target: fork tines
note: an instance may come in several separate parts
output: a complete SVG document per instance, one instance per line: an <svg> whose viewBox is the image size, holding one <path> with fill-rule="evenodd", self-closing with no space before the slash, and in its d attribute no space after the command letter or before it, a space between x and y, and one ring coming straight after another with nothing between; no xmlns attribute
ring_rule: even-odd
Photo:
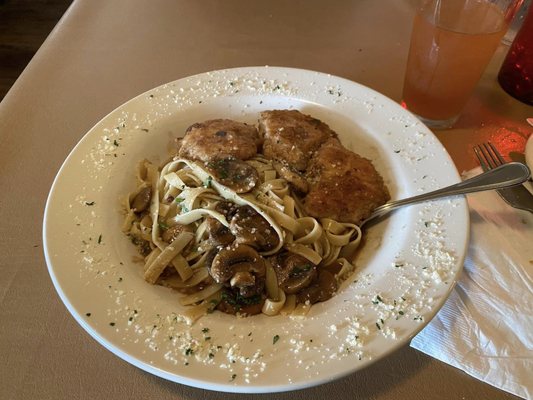
<svg viewBox="0 0 533 400"><path fill-rule="evenodd" d="M505 164L505 161L501 155L492 143L488 142L474 147L474 152L483 170L486 171L494 168L500 165Z"/></svg>
<svg viewBox="0 0 533 400"><path fill-rule="evenodd" d="M521 185L517 185L512 187L497 190L497 192L503 200L511 206L515 208L528 211L533 212L533 197L527 189ZM483 170L487 171L505 164L506 162L496 148L489 142L474 146L474 152ZM528 171L529 171L526 165L521 165Z"/></svg>

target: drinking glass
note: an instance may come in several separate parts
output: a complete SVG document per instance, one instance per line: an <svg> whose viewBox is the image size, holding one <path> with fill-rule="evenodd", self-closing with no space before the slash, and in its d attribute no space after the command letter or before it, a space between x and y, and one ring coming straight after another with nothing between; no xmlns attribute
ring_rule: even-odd
<svg viewBox="0 0 533 400"><path fill-rule="evenodd" d="M510 22L523 0L430 0L425 2L415 15L404 84L402 105L415 114L427 125L434 128L448 128L454 124L506 31Z"/></svg>
<svg viewBox="0 0 533 400"><path fill-rule="evenodd" d="M533 105L533 5L530 5L528 12L519 31L518 31L503 63L498 76L498 80L503 89L512 96L526 104Z"/></svg>

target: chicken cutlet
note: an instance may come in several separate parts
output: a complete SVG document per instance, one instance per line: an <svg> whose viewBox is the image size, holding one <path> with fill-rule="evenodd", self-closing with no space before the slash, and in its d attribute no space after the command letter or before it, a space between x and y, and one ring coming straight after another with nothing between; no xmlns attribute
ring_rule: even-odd
<svg viewBox="0 0 533 400"><path fill-rule="evenodd" d="M390 195L381 177L369 160L343 147L336 138L332 138L322 145L310 161L306 175L309 187L309 191L304 200L304 209L310 215L317 218L331 218L338 221L358 224L370 215L375 208L385 203L390 199Z"/></svg>
<svg viewBox="0 0 533 400"><path fill-rule="evenodd" d="M281 162L295 172L302 172L306 170L309 162L315 151L325 142L330 138L337 137L336 133L330 129L328 125L317 119L296 110L274 110L270 111L265 111L260 114L259 125L259 130L264 137L263 150L265 157Z"/></svg>
<svg viewBox="0 0 533 400"><path fill-rule="evenodd" d="M203 122L194 124L187 128L186 133L180 144L179 152L179 156L184 158L206 162L216 159L223 159L227 158L232 159L246 160L256 155L261 143L261 139L255 126L227 119L214 119Z"/></svg>

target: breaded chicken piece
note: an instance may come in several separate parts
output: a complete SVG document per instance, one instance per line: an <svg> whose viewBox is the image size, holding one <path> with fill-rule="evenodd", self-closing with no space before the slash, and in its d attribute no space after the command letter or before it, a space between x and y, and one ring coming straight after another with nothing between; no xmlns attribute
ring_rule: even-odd
<svg viewBox="0 0 533 400"><path fill-rule="evenodd" d="M186 134L183 139L178 153L180 157L207 162L215 158L219 159L224 158L234 158L242 160L246 160L255 156L261 143L261 139L256 128L251 125L227 119L215 119L191 125L186 131Z"/></svg>
<svg viewBox="0 0 533 400"><path fill-rule="evenodd" d="M335 132L330 129L328 125L319 120L295 110L275 110L271 111L265 111L260 114L259 125L260 132L264 135L263 152L265 157L281 162L295 172L299 171L301 172L306 170L310 159L319 147L330 138L337 136Z"/></svg>
<svg viewBox="0 0 533 400"><path fill-rule="evenodd" d="M330 139L322 146L310 161L306 175L309 185L309 191L304 200L304 209L310 215L317 218L331 218L338 221L358 224L370 215L375 208L385 203L390 199L390 195L381 177L370 161L344 148L337 139Z"/></svg>

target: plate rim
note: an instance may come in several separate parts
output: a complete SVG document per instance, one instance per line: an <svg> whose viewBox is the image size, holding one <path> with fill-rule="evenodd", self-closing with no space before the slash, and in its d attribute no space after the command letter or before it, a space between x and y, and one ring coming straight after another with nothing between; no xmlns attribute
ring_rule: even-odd
<svg viewBox="0 0 533 400"><path fill-rule="evenodd" d="M346 78L308 69L272 66L252 66L248 67L239 67L208 71L180 78L149 89L137 95L116 107L100 119L84 134L70 151L55 176L48 195L44 209L42 230L43 240L43 247L47 269L56 290L63 303L69 312L85 331L108 350L125 361L149 373L174 382L198 388L219 391L237 393L269 393L299 390L309 388L339 379L362 369L356 368L325 376L320 379L315 379L309 382L271 386L269 385L223 384L193 379L157 368L135 358L111 343L90 326L72 304L57 279L49 252L49 245L47 237L47 232L49 228L48 219L51 205L61 174L74 156L80 145L109 117L129 104L157 89L167 85L177 84L181 81L189 80L209 74L226 72L231 73L253 71L272 71L300 73L301 72L315 74L319 76L331 78L349 85L355 85L371 92L380 98L396 104L397 108L401 106L393 100L371 88ZM457 272L437 305L433 307L431 313L425 313L428 317L426 322L417 326L404 338L388 348L377 357L364 364L363 369L381 360L405 345L429 323L441 309L455 287L462 272L470 238L470 218L465 196L461 196L463 213L460 218L464 221L466 231L464 243L457 243L458 250L463 250L457 259ZM454 173L454 178L460 179L460 176L451 157L445 148L439 143L444 150L444 154L450 162L450 166ZM417 117L404 108L403 111L417 121ZM427 127L420 122L427 132L436 137Z"/></svg>

